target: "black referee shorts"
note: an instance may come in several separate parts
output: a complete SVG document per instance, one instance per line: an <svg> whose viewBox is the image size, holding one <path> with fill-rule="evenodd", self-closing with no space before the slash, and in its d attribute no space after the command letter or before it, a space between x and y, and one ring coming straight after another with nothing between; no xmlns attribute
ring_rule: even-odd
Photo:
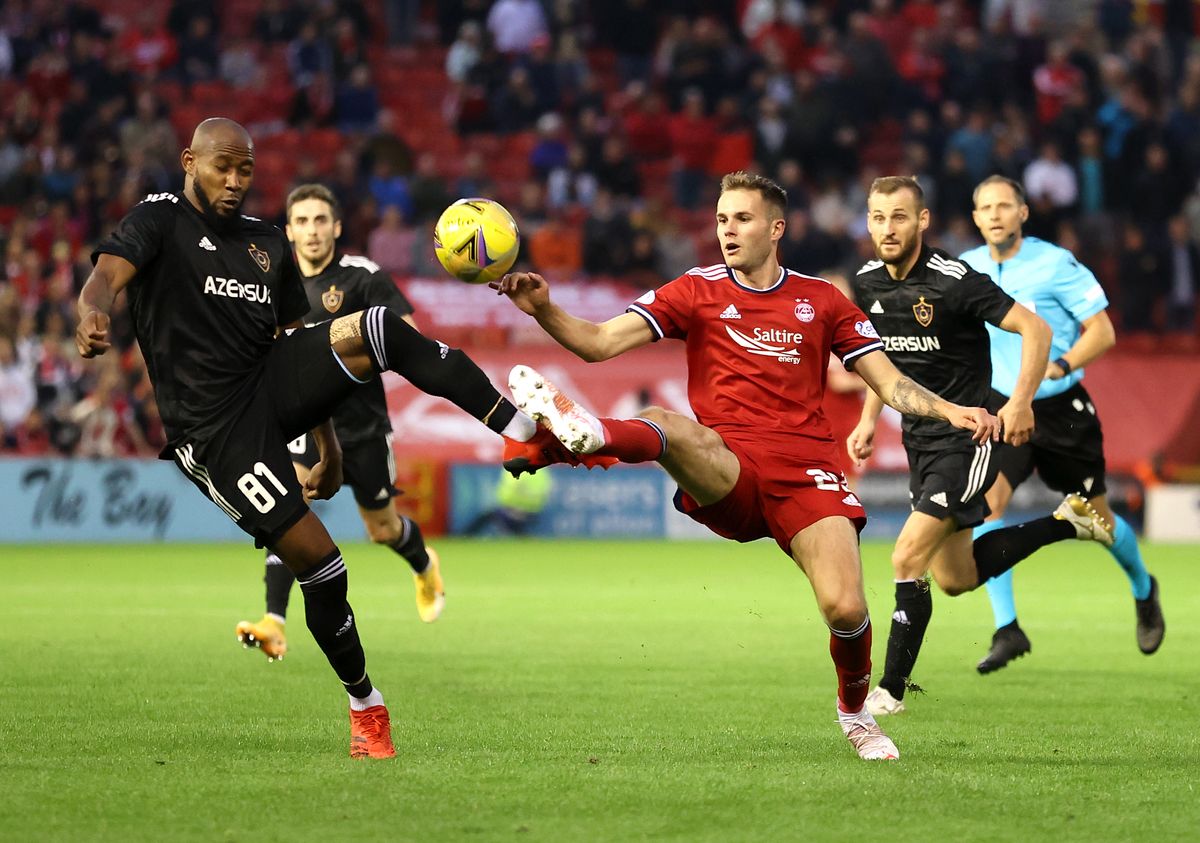
<svg viewBox="0 0 1200 843"><path fill-rule="evenodd" d="M996 466L993 457L996 444L990 441L978 445L969 439L957 440L935 448L925 448L905 442L910 470L910 494L913 510L939 518L952 517L960 530L974 527L982 523L991 512L984 498L996 476Z"/></svg>
<svg viewBox="0 0 1200 843"><path fill-rule="evenodd" d="M349 486L358 505L364 510L376 510L386 508L400 492L395 486L396 476L396 466L391 433L358 441L342 443L344 485ZM294 440L287 445L294 461L310 469L318 462L319 454L314 437L309 433Z"/></svg>
<svg viewBox="0 0 1200 843"><path fill-rule="evenodd" d="M173 459L183 473L261 547L270 547L309 511L296 477L287 443L324 421L357 384L334 355L329 343L329 322L282 336L273 345L262 366L237 389L229 404L233 409L227 421L202 436L185 436L168 446Z"/></svg>
<svg viewBox="0 0 1200 843"><path fill-rule="evenodd" d="M1077 493L1089 498L1106 493L1105 475L1106 471L1102 427L1091 398L1082 384L1078 383L1059 395L1033 401L1035 429L1029 442L1022 446L998 445L996 459L1000 471L1014 489L1026 481L1035 469L1047 487L1064 494ZM989 398L988 409L995 413L1009 398L994 389Z"/></svg>

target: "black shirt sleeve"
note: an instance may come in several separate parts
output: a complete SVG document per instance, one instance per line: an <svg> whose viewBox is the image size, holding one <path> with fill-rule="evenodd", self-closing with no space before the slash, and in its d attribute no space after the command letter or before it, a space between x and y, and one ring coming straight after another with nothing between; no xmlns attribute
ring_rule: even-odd
<svg viewBox="0 0 1200 843"><path fill-rule="evenodd" d="M946 295L954 309L960 312L965 312L998 326L1015 304L1015 300L1000 288L989 276L972 270L960 280L948 285Z"/></svg>
<svg viewBox="0 0 1200 843"><path fill-rule="evenodd" d="M302 279L289 244L284 249L280 272L279 302L277 312L278 325L285 326L297 321L303 320L309 311L309 303Z"/></svg>
<svg viewBox="0 0 1200 843"><path fill-rule="evenodd" d="M367 301L371 306L382 305L402 316L414 313L414 309L404 294L399 288L389 273L381 270L371 274L366 283Z"/></svg>
<svg viewBox="0 0 1200 843"><path fill-rule="evenodd" d="M128 212L120 222L115 230L97 244L90 258L94 265L101 254L110 254L123 258L140 270L156 258L161 252L169 234L173 215L165 200L154 202L143 201Z"/></svg>

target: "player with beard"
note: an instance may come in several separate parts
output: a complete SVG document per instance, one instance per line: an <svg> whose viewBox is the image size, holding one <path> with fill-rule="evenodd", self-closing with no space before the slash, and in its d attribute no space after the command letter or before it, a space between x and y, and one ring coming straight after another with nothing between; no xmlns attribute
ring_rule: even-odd
<svg viewBox="0 0 1200 843"><path fill-rule="evenodd" d="M515 367L509 381L518 405L547 425L575 455L612 456L629 463L657 461L679 484L675 507L723 537L743 542L768 537L807 575L830 633L830 650L837 676L837 715L842 731L863 760L896 759L899 752L863 705L869 688L871 633L857 541L866 514L839 469L838 448L821 406L831 350L896 410L937 419L981 442L997 432L997 420L978 407L968 408L944 400L896 371L868 318L830 283L780 267L776 250L785 228L786 194L773 180L740 171L724 176L716 209L716 231L726 263L694 269L638 299L626 312L599 325L573 316L551 302L548 283L538 274L513 273L494 285L562 345L588 362L605 360L662 338L682 339L687 345L689 401L697 419L652 407L632 419L596 418L527 366Z"/></svg>
<svg viewBox="0 0 1200 843"><path fill-rule="evenodd" d="M871 317L899 371L958 402L979 405L989 400L991 369L987 324L1021 336L1020 366L1012 396L997 410L1005 443L1019 446L1028 440L1033 427L1032 398L1046 368L1051 331L1044 321L1016 302L987 277L922 241L930 220L920 185L911 177L876 178L868 194L867 221L878 259L865 264L852 281L855 300ZM901 531L892 554L896 600L882 679L866 700L873 714L897 714L905 709L903 698L932 613L932 597L926 576L930 571L940 588L951 597L967 592L1010 568L1042 546L1073 537L1112 545L1110 528L1084 498L1070 494L1052 515L985 535L972 542L972 531L989 513L984 495L997 474L990 441L979 442L942 421L906 413L901 428L910 468L911 513ZM875 425L884 402L869 392L860 421L846 443L851 457L861 461L871 454Z"/></svg>
<svg viewBox="0 0 1200 843"><path fill-rule="evenodd" d="M382 381L377 378L355 390L333 414L334 429L343 450L344 483L351 487L369 538L402 556L413 570L418 614L424 622L434 622L442 612L445 597L438 554L425 545L419 525L412 519L398 514L391 500L397 494L390 421ZM310 310L304 318L308 326L377 305L387 307L415 328L411 305L389 275L367 258L336 252L336 243L342 228L340 205L329 188L315 183L297 186L286 199L287 237L293 243ZM287 650L286 615L294 574L275 554L268 552L264 579L266 586L266 613L259 622L243 621L236 626L236 635L243 644L260 648L270 661L283 657ZM320 457L313 436L306 434L289 443L294 468L302 485Z"/></svg>
<svg viewBox="0 0 1200 843"><path fill-rule="evenodd" d="M427 393L443 396L505 438L505 456L537 465L572 458L554 438L504 398L466 354L424 337L393 312L377 306L299 331L310 306L288 242L277 228L239 212L254 175L254 144L244 128L230 119L212 117L200 123L180 159L185 174L183 191L151 195L130 211L93 252L94 267L79 296L76 344L81 357L89 358L109 350L110 313L115 296L126 289L136 336L142 349L168 441L162 453L261 547L268 547L297 575L304 596L307 626L350 697L351 757L394 757L387 707L368 675L355 617L347 599L347 574L339 550L306 500L332 496L342 481L341 451L328 418L355 388L390 368ZM303 485L295 476L286 443L312 429L321 455Z"/></svg>
<svg viewBox="0 0 1200 843"><path fill-rule="evenodd" d="M1014 490L1036 470L1045 484L1056 491L1087 493L1090 503L1114 529L1114 542L1108 549L1128 577L1135 602L1136 638L1140 650L1148 655L1157 651L1166 633L1157 580L1146 571L1133 528L1108 506L1102 429L1094 404L1082 383L1084 367L1095 361L1116 343L1115 331L1107 313L1108 301L1096 277L1067 250L1021 232L1029 213L1021 184L994 174L975 187L973 219L987 243L963 254L961 258L985 273L1014 298L1031 304L1053 328L1052 359L1031 403L1036 425L1032 438L1020 447L1001 445L996 454L999 474L986 495L991 515L975 532L976 537L1004 526L1004 515ZM990 652L976 665L980 673L992 673L1032 649L1029 640L1018 623L1010 571L986 582L996 624ZM992 367L992 407L1003 403L1012 392L1015 375L1010 361L1019 354L1018 339L989 327Z"/></svg>

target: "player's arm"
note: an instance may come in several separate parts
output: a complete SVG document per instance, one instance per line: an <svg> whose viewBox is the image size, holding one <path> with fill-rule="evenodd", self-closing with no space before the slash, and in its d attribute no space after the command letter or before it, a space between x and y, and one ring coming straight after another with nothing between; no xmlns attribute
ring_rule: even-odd
<svg viewBox="0 0 1200 843"><path fill-rule="evenodd" d="M1069 372L1086 366L1095 361L1115 345L1116 340L1115 329L1105 309L1081 322L1082 333L1074 345L1060 358L1047 364L1045 379L1057 380L1066 376ZM1059 360L1066 362L1069 368L1065 369L1060 365Z"/></svg>
<svg viewBox="0 0 1200 843"><path fill-rule="evenodd" d="M561 345L587 362L595 362L609 359L630 350L650 343L655 338L651 328L642 317L631 313L624 313L602 323L595 323L573 316L550 301L549 286L543 277L534 273L511 273L489 285L500 294L507 295L519 309L533 317L543 329Z"/></svg>
<svg viewBox="0 0 1200 843"><path fill-rule="evenodd" d="M871 389L867 394L859 424L848 439L847 448L849 455L858 463L870 455L873 448L872 441L877 419L884 403L903 414L944 420L957 428L972 431L974 441L998 440L998 420L981 407L965 407L947 401L900 372L883 351L871 351L854 360L855 372L860 375Z"/></svg>
<svg viewBox="0 0 1200 843"><path fill-rule="evenodd" d="M1052 336L1052 331L1046 322L1024 306L1015 303L998 325L1000 329L1021 335L1021 363L1013 394L997 414L1002 424L1005 443L1019 446L1028 441L1034 429L1034 417L1032 407L1033 397L1046 373L1048 357Z"/></svg>
<svg viewBox="0 0 1200 843"><path fill-rule="evenodd" d="M327 420L311 431L318 449L319 459L310 472L304 483L304 493L307 500L331 498L340 489L343 480L342 459L342 450L333 427L332 420Z"/></svg>
<svg viewBox="0 0 1200 843"><path fill-rule="evenodd" d="M75 336L78 353L85 358L91 358L106 352L110 347L107 337L110 321L110 312L116 295L130 283L138 270L129 260L113 254L102 253L97 256L96 264L81 290L77 303L78 323Z"/></svg>

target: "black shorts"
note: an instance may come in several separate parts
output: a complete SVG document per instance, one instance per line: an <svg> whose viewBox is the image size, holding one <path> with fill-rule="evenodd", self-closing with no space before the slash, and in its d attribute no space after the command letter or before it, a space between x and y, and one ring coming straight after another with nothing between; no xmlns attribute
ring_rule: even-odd
<svg viewBox="0 0 1200 843"><path fill-rule="evenodd" d="M378 510L388 506L392 498L401 494L395 487L396 475L396 465L391 433L351 443L343 443L343 475L344 485L349 486L358 505L364 510ZM293 461L311 469L318 462L319 454L314 437L309 432L287 444Z"/></svg>
<svg viewBox="0 0 1200 843"><path fill-rule="evenodd" d="M202 440L183 437L170 443L168 450L181 471L261 547L270 547L309 511L294 470L287 443L327 419L335 408L357 384L334 355L329 343L329 323L298 330L275 341L263 365L241 391L247 399L225 425Z"/></svg>
<svg viewBox="0 0 1200 843"><path fill-rule="evenodd" d="M1000 471L1014 489L1021 485L1036 469L1043 482L1050 488L1063 494L1076 493L1089 497L1105 494L1106 490L1105 476L1106 468L1101 424L1091 399L1081 382L1061 394L1033 401L1035 429L1030 441L1023 446L999 445L995 458ZM995 412L1008 400L1007 396L993 390L989 400L988 410Z"/></svg>
<svg viewBox="0 0 1200 843"><path fill-rule="evenodd" d="M998 473L993 457L995 444L989 441L979 445L965 439L962 443L936 449L925 449L905 443L910 469L910 494L913 510L939 518L952 517L960 530L980 525L991 512L984 497Z"/></svg>

